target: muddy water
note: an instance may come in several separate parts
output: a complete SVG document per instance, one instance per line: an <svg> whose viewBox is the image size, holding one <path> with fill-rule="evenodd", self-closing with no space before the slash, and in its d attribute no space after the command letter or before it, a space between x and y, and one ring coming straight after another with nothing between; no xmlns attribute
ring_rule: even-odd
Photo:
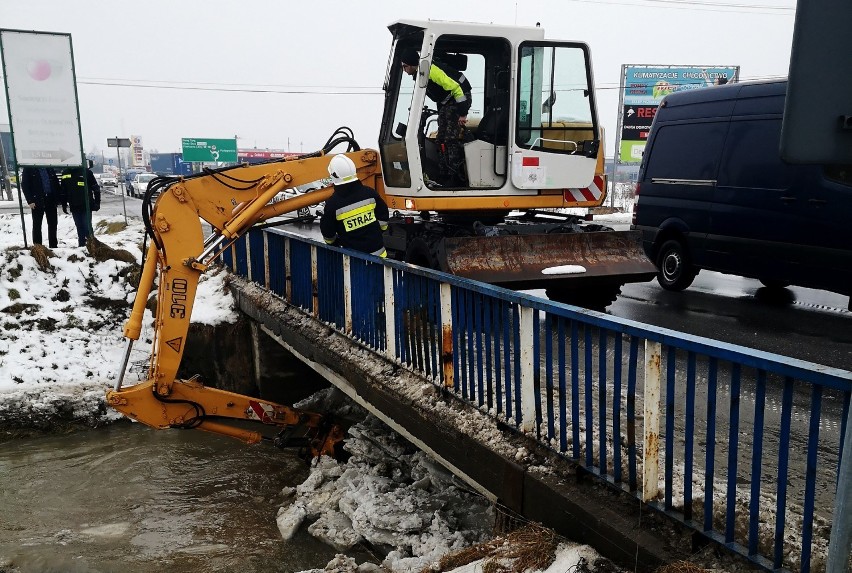
<svg viewBox="0 0 852 573"><path fill-rule="evenodd" d="M237 571L244 573L267 571L295 571L324 566L336 552L302 532L293 541L283 542L274 521L284 486L300 484L307 475L307 467L295 454L264 445L252 446L198 431L154 431L137 424L119 424L106 428L63 435L11 441L0 445L0 571L43 572L142 572L167 570L172 572Z"/></svg>

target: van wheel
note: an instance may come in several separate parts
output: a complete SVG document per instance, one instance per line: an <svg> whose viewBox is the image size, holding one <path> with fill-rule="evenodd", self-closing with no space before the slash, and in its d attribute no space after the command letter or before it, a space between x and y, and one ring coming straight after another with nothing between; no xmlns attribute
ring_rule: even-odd
<svg viewBox="0 0 852 573"><path fill-rule="evenodd" d="M769 279L759 279L759 282L769 289L782 289L788 287L791 283L786 281Z"/></svg>
<svg viewBox="0 0 852 573"><path fill-rule="evenodd" d="M698 273L689 260L686 250L679 240L669 240L664 243L659 251L657 259L658 274L657 278L659 283L664 289L672 291L682 291L691 285Z"/></svg>

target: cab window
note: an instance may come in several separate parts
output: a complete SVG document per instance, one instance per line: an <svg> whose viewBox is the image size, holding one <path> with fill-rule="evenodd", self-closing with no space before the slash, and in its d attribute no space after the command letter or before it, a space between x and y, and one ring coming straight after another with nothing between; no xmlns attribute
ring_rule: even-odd
<svg viewBox="0 0 852 573"><path fill-rule="evenodd" d="M516 144L521 147L555 153L579 153L584 151L591 141L598 139L597 119L594 114L594 95L590 89L589 57L586 47L580 44L557 44L541 42L522 43L519 54L518 101L516 121Z"/></svg>

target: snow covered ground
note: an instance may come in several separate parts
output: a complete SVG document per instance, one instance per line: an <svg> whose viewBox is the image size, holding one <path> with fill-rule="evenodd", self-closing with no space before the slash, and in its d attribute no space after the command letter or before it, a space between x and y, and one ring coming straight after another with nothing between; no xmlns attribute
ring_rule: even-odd
<svg viewBox="0 0 852 573"><path fill-rule="evenodd" d="M59 215L60 246L41 262L24 246L20 216L0 213L0 421L9 426L50 428L52 419L60 415L93 426L117 420L121 416L104 405L104 390L114 384L124 346L121 330L136 292L125 279L131 263L113 260L97 261L82 247L70 246L76 242L72 217ZM289 502L279 512L277 523L285 540L301 527L340 550L342 554L326 567L326 571L378 571L373 564L358 564L342 553L362 541L388 550L382 566L388 571L419 571L448 552L488 538L494 518L492 506L376 420L366 416L351 429L346 446L352 456L345 464L326 459L315 465L306 481L289 492ZM191 321L212 325L236 320L232 298L223 284L224 274L213 271L202 277ZM143 242L142 220L132 218L125 227L123 217L94 215L95 236L110 247L127 251L138 262ZM581 559L589 563L598 556L590 547L565 542L547 572L575 570ZM150 328L136 342L130 363L143 362L150 351ZM481 561L455 570L467 572L483 570ZM148 313L142 323L149 326L152 317ZM27 233L32 221L26 213Z"/></svg>

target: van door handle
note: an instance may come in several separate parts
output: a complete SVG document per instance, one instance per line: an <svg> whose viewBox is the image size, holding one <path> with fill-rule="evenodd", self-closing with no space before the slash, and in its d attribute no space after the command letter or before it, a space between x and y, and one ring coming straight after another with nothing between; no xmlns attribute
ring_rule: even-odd
<svg viewBox="0 0 852 573"><path fill-rule="evenodd" d="M785 196L782 196L781 198L780 196L780 200L786 203L793 202L791 201L795 201L798 199L795 197Z"/></svg>
<svg viewBox="0 0 852 573"><path fill-rule="evenodd" d="M822 205L827 203L827 201L826 200L818 199L813 199L813 198L808 200L809 203L816 205Z"/></svg>

